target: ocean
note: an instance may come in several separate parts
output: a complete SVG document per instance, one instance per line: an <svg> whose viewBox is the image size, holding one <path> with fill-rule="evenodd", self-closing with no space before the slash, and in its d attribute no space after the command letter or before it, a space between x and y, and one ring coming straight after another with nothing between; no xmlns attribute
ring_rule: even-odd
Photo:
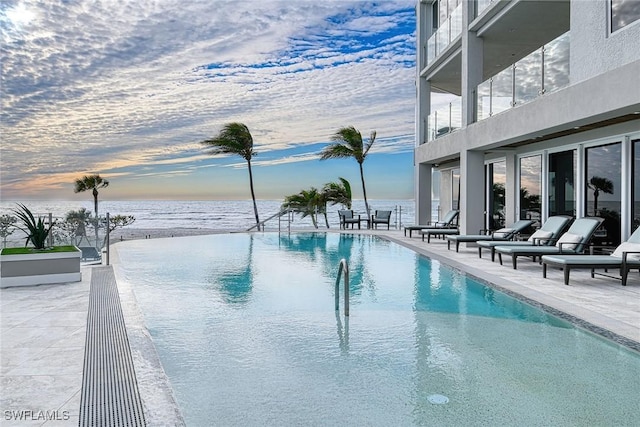
<svg viewBox="0 0 640 427"><path fill-rule="evenodd" d="M135 217L135 222L126 228L151 229L173 229L188 228L209 229L223 231L233 231L246 230L255 224L252 200L224 201L116 201L99 201L99 214L103 217L107 212L111 215L131 215ZM52 200L19 202L25 204L35 215L46 216L50 213L56 218L64 218L67 212L84 208L93 213L93 200L89 198L85 201L60 201ZM369 200L371 210L393 210L391 221L392 227L399 227L414 223L415 204L413 200ZM280 211L282 200L258 200L257 203L260 220L264 220ZM338 209L343 209L338 205L328 207L328 220L331 228L338 228L339 224ZM296 214L291 227L313 227L311 219ZM16 205L16 201L0 201L0 214L11 214ZM366 213L364 200L353 200L353 210L365 217ZM276 217L266 223L266 230L278 230L278 221ZM319 229L326 229L324 215L318 217Z"/></svg>

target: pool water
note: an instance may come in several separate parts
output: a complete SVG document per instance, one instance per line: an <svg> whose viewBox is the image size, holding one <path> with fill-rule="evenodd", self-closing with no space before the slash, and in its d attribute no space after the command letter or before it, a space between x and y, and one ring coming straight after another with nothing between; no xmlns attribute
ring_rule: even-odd
<svg viewBox="0 0 640 427"><path fill-rule="evenodd" d="M221 235L119 242L119 277L130 283L188 426L285 426L308 425L429 426L543 425L610 426L640 425L640 357L637 353L603 339L493 289L442 264L419 255L408 249L377 237L323 233L280 235L270 233ZM350 317L334 311L334 287L340 258L346 258L350 268Z"/></svg>

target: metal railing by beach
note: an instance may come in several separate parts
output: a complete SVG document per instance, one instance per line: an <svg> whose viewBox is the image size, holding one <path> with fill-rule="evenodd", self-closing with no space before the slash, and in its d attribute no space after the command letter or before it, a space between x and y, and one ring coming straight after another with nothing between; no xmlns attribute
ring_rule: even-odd
<svg viewBox="0 0 640 427"><path fill-rule="evenodd" d="M295 215L302 212L292 209L283 209L271 215L257 224L255 224L244 231L271 231L286 232L290 233L294 229L293 225L295 222ZM403 222L403 214L406 218L406 212L401 205L394 205L392 208L386 207L380 209L392 210L390 227L396 229L401 229L405 225ZM322 213L316 211L317 221L317 226L313 227L310 223L296 227L297 230L322 229L328 229ZM339 229L340 225L339 222L334 222L337 218L337 209L336 212L327 213L331 221L329 221L329 227L334 226ZM376 209L372 208L371 212L372 216ZM364 216L366 219L366 212Z"/></svg>
<svg viewBox="0 0 640 427"><path fill-rule="evenodd" d="M287 215L287 221L286 219L287 226L287 230L290 231L293 220L293 214L296 212L291 209L284 209L270 216L266 219L248 228L246 231L251 231L255 229L258 231L265 231L265 227L266 223L275 219L278 219L278 231L282 231L282 217Z"/></svg>
<svg viewBox="0 0 640 427"><path fill-rule="evenodd" d="M100 216L97 222L93 218L83 221L69 221L62 217L56 217L50 212L42 213L32 212L36 219L42 218L46 228L52 227L47 239L47 246L66 245L72 245L78 247L82 252L82 261L100 262L102 255L102 248L108 245L108 233L109 213L104 217ZM13 246L20 247L29 247L30 243L28 242L26 233L20 228L19 224L13 224L8 233L2 236L1 247L8 247Z"/></svg>

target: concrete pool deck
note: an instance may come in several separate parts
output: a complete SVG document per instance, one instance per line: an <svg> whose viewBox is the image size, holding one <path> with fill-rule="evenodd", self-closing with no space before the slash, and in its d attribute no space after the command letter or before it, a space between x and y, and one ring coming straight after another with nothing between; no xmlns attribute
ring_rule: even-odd
<svg viewBox="0 0 640 427"><path fill-rule="evenodd" d="M0 425L37 426L78 425L87 315L92 266L82 266L82 282L57 285L49 285L0 289ZM564 286L562 272L550 268L548 279L543 279L541 265L523 260L516 271L509 265L500 266L498 262L492 263L488 258L479 259L475 248L461 248L459 253L447 250L445 241L435 239L430 243L422 242L419 236L405 237L402 231L349 230L348 233L371 233L381 235L433 258L450 264L484 280L490 281L504 289L580 319L619 336L640 343L640 275L635 271L630 273L628 286L622 287L619 280L598 276L592 280L588 271L572 271L570 286Z"/></svg>

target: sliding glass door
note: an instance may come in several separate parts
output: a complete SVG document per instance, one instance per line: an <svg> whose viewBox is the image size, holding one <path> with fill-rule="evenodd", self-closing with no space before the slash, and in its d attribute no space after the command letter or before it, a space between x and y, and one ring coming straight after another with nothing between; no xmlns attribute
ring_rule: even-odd
<svg viewBox="0 0 640 427"><path fill-rule="evenodd" d="M632 183L632 193L633 197L632 202L632 223L631 232L635 231L640 225L640 140L632 141L633 156L632 173L633 178Z"/></svg>
<svg viewBox="0 0 640 427"><path fill-rule="evenodd" d="M542 155L534 155L520 158L519 168L520 174L519 180L520 184L519 203L519 219L527 219L533 221L533 227L539 228L541 224L542 171Z"/></svg>
<svg viewBox="0 0 640 427"><path fill-rule="evenodd" d="M571 150L549 154L548 195L548 215L567 215L575 218L576 210L575 177L576 175L576 150Z"/></svg>
<svg viewBox="0 0 640 427"><path fill-rule="evenodd" d="M596 216L604 218L602 228L596 235L598 244L609 246L616 246L620 243L621 231L621 202L622 198L621 183L622 159L621 160L622 144L618 142L600 146L590 147L585 150L586 158L585 170L586 174L585 197L585 212L587 216Z"/></svg>

